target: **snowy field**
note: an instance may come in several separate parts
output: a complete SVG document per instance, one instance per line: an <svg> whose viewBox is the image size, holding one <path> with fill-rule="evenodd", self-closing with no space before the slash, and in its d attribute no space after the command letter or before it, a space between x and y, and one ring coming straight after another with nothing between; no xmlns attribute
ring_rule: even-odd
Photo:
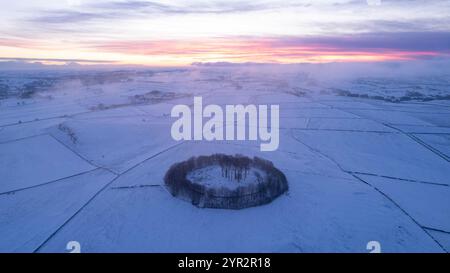
<svg viewBox="0 0 450 273"><path fill-rule="evenodd" d="M450 252L450 76L386 78L369 77L347 80L321 80L302 72L274 73L268 70L200 66L182 69L107 72L0 72L0 252L67 252L66 246L69 241L79 241L82 252L368 252L366 246L369 241L380 241L382 252ZM209 155L215 153L240 154L268 159L287 176L289 191L267 205L240 210L200 209L169 194L164 185L163 176L171 164L199 155ZM203 104L280 104L280 143L277 151L261 153L258 141L174 141L169 131L175 119L170 117L171 108L177 104L192 105L194 96L203 96Z"/></svg>

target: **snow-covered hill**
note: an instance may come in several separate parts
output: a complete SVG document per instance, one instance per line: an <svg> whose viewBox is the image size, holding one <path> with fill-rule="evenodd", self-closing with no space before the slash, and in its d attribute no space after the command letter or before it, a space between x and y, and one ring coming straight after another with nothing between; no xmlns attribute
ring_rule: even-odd
<svg viewBox="0 0 450 273"><path fill-rule="evenodd" d="M449 77L385 79L364 78L348 81L324 81L300 72L276 73L255 69L241 70L232 66L224 68L210 66L173 70L68 73L40 73L31 77L6 72L0 75L0 98L0 252L65 252L68 241L79 241L83 252L368 252L365 245L370 241L379 241L383 252L450 252L450 102ZM196 156L215 153L240 154L268 159L287 176L289 192L267 205L240 210L200 209L171 195L164 186L163 175L172 164ZM276 152L261 152L257 141L174 141L170 135L172 107L177 104L192 105L193 96L202 96L204 104L280 104L280 145ZM42 76L48 80L43 85Z"/></svg>

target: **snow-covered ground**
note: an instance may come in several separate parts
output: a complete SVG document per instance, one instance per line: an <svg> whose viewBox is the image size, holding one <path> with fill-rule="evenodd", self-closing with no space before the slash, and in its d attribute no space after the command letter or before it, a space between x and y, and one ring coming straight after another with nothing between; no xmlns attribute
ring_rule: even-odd
<svg viewBox="0 0 450 273"><path fill-rule="evenodd" d="M258 183L263 181L262 178L265 177L265 173L257 168L250 168L247 175L245 175L242 179L238 181L233 178L224 176L222 169L218 164L198 169L191 172L187 175L187 179L188 179L194 183L201 185L203 185L207 188L213 188L217 189L224 188L231 190L235 190L239 187L244 187L253 184Z"/></svg>
<svg viewBox="0 0 450 273"><path fill-rule="evenodd" d="M79 241L83 252L366 252L368 241L380 241L382 252L443 252L450 250L450 76L393 79L367 78L345 81L321 81L299 72L282 74L264 70L227 67L194 67L184 69L117 72L38 73L16 74L12 72L0 74L4 92L0 104L0 252L67 252L66 245L69 241ZM196 156L215 153L239 154L267 158L286 175L290 191L267 205L240 210L201 209L170 195L164 186L163 176L171 164ZM176 142L171 138L170 129L174 119L170 117L171 108L177 104L193 105L193 96L203 96L203 104L280 104L280 146L275 152L260 152L259 141L192 141Z"/></svg>

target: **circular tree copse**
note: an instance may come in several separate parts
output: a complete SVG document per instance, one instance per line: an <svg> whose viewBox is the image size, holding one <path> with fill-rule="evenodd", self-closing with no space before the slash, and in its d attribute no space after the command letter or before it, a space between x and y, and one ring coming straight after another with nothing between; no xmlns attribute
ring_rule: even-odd
<svg viewBox="0 0 450 273"><path fill-rule="evenodd" d="M169 168L164 178L166 186L172 195L189 202L198 207L207 208L240 209L267 204L288 190L288 185L287 180L284 174L274 166L272 162L258 157L251 158L241 155L212 154L214 155L193 157L183 162L176 163Z"/></svg>

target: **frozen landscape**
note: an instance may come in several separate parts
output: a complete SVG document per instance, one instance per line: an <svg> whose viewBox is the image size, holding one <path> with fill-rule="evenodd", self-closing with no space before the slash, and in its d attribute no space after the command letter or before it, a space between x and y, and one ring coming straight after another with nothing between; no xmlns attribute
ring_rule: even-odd
<svg viewBox="0 0 450 273"><path fill-rule="evenodd" d="M68 252L66 246L69 241L79 241L82 252L370 252L366 248L368 241L379 241L382 252L450 252L450 75L442 73L422 76L369 74L352 77L324 77L333 70L312 70L290 67L285 69L262 66L224 65L199 65L178 69L165 69L0 71L0 252ZM217 153L240 154L251 157L256 156L269 160L287 176L289 191L266 205L238 210L198 208L171 195L164 184L164 175L172 164L197 156ZM171 109L176 104L192 105L194 96L202 96L204 104L280 104L280 142L277 151L261 153L258 141L174 141L170 133L172 124Z"/></svg>

